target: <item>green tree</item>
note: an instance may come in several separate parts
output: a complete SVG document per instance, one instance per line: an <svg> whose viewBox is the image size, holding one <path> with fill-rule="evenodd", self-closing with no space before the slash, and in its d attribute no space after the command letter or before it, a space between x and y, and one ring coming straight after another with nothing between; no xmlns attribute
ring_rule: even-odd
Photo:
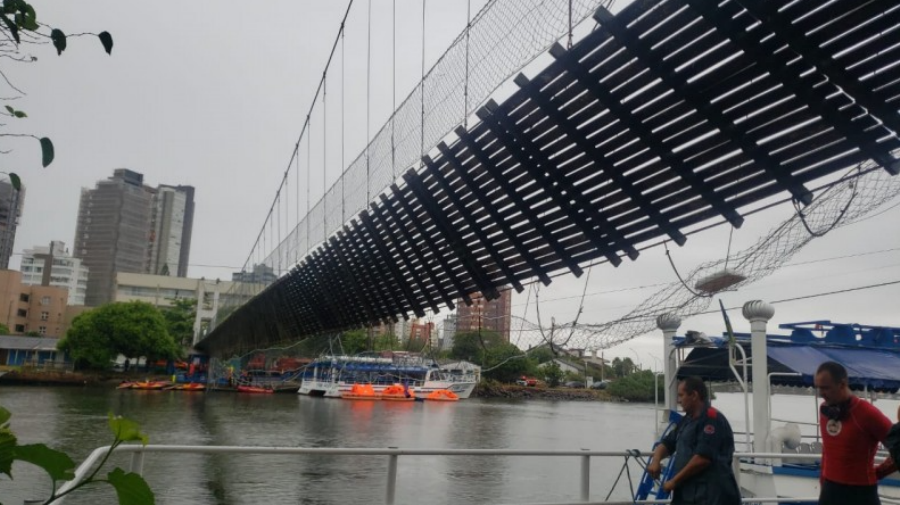
<svg viewBox="0 0 900 505"><path fill-rule="evenodd" d="M0 12L0 51L6 59L3 61L27 64L37 61L37 57L24 51L23 46L34 48L45 43L49 39L59 55L67 48L68 37L97 36L107 54L111 54L113 43L111 35L105 31L98 34L83 33L67 37L61 28L48 26L45 22L39 22L35 8L25 0L3 0ZM22 110L18 110L11 105L12 101L25 96L24 92L15 86L4 74L4 78L9 89L0 100L5 103L0 115L6 116L12 121L25 119L29 116ZM49 138L23 133L0 133L0 137L11 138L31 138L38 141L41 150L43 167L47 167L55 158L54 147ZM21 189L21 178L15 173L0 172L8 175L12 186L17 190Z"/></svg>
<svg viewBox="0 0 900 505"><path fill-rule="evenodd" d="M536 363L521 350L513 344L502 342L489 348L485 355L485 359L482 365L485 370L481 373L485 378L505 382L514 382L523 375L530 376L534 375L536 370Z"/></svg>
<svg viewBox="0 0 900 505"><path fill-rule="evenodd" d="M180 350L166 329L166 322L159 310L149 303L136 301L121 303L111 303L82 314L75 318L65 337L59 344L59 348L68 352L77 363L86 365L91 368L106 368L119 353L129 358L146 357L148 361L159 359L171 359L180 355Z"/></svg>
<svg viewBox="0 0 900 505"><path fill-rule="evenodd" d="M490 349L503 344L503 338L499 333L487 330L476 331L457 333L454 337L454 342L451 351L451 356L456 359L467 360L479 364L483 364L487 353ZM522 352L516 348L517 352Z"/></svg>
<svg viewBox="0 0 900 505"><path fill-rule="evenodd" d="M9 327L4 324L0 323L0 335L10 335L10 331Z"/></svg>
<svg viewBox="0 0 900 505"><path fill-rule="evenodd" d="M555 361L550 361L543 369L543 374L547 382L550 387L558 387L564 378L564 374L559 364Z"/></svg>
<svg viewBox="0 0 900 505"><path fill-rule="evenodd" d="M528 353L531 358L535 360L539 364L548 363L556 358L553 351L546 345L543 345L538 347L530 349Z"/></svg>
<svg viewBox="0 0 900 505"><path fill-rule="evenodd" d="M345 331L341 336L341 345L345 354L350 355L354 355L369 350L369 342L368 331L365 329L354 329L356 330Z"/></svg>
<svg viewBox="0 0 900 505"><path fill-rule="evenodd" d="M610 383L608 390L612 395L629 401L649 402L654 400L657 394L661 399L664 395L663 380L656 381L657 393L654 390L655 379L653 371L647 370L643 371L638 371L627 376L616 380Z"/></svg>
<svg viewBox="0 0 900 505"><path fill-rule="evenodd" d="M172 300L172 306L161 310L165 320L168 333L177 344L183 347L187 347L191 345L193 341L193 327L196 317L196 311L197 301L192 299L179 299Z"/></svg>

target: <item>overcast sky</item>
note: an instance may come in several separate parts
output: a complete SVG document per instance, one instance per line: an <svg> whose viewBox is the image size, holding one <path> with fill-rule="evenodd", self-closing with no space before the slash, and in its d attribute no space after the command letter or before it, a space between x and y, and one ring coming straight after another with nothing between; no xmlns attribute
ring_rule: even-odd
<svg viewBox="0 0 900 505"><path fill-rule="evenodd" d="M58 239L72 245L80 191L122 167L142 172L147 184L183 184L196 186L196 207L189 276L227 279L244 264L289 160L347 3L335 0L242 2L218 0L182 2L175 4L117 1L35 2L39 19L69 33L110 31L116 43L111 58L94 37L72 38L61 58L49 46L27 50L39 58L35 64L2 63L2 69L27 95L13 103L30 117L8 125L6 130L52 137L56 147L56 162L41 170L38 143L30 139L4 139L5 168L19 173L28 189L15 252ZM900 249L900 239L900 208L854 226L845 227L811 243L792 263L866 253L860 257L790 266L763 281L723 297L729 307L751 299L775 300L900 279ZM541 314L569 322L578 310L581 291L586 289L582 322L603 322L625 313L658 288L638 288L676 280L662 249L646 250L636 262L625 261L618 269L604 264L593 269L589 282L563 275L541 291ZM377 131L391 113L392 91L400 103L420 78L422 1L397 0L397 86L391 87L391 1L374 0L372 48L371 132ZM819 319L900 326L900 284L888 287L777 305L774 323ZM367 1L358 0L351 11L346 35L346 161L352 160L365 144ZM427 2L425 59L429 68L466 24L467 6L464 0ZM686 246L672 250L680 272L725 256L729 229L722 227L690 237ZM748 245L792 212L790 205L749 217L742 229L735 231L732 251ZM654 333L605 352L607 356L630 356L651 368L659 368L661 339ZM681 328L721 333L721 317L714 315L687 319ZM534 320L534 302L523 294L513 297L514 312ZM322 171L310 174L314 200L321 196ZM731 316L737 331L747 331L748 325L736 310ZM341 170L335 163L326 177L330 185ZM484 2L472 1L473 14ZM339 89L329 88L335 100Z"/></svg>

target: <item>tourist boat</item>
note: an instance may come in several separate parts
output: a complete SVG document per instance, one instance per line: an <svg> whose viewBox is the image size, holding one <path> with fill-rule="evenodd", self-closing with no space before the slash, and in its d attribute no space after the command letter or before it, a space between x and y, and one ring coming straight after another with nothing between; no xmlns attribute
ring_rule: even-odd
<svg viewBox="0 0 900 505"><path fill-rule="evenodd" d="M783 324L778 327L791 332L786 335L768 335L764 324L774 313L774 309L764 302L754 301L744 305L743 315L753 323L752 334L725 332L722 337L709 337L699 332L689 332L683 337L674 336L680 322L675 316L663 315L656 321L664 333L665 363L665 418L658 426L660 435L681 419L676 410L677 380L689 376L699 376L709 382L731 381L738 384L744 399L743 413L724 412L734 422L740 414L748 428L745 433L734 435L739 452L776 453L785 454L783 458L745 458L740 461L738 479L744 498L765 497L797 498L819 496L820 459L806 459L811 454L821 453L821 443L802 436L798 424L813 426L819 432L818 415L773 426L770 385L804 387L810 394L810 413L816 412L813 380L819 364L826 361L842 362L848 372L850 386L861 399L872 400L877 392L896 392L900 387L900 328L835 323L824 321ZM900 503L900 476L896 473L878 482L882 503ZM634 499L668 498L645 473ZM753 396L748 389L749 382L754 382ZM730 323L726 317L726 327L730 329ZM747 373L752 363L752 374Z"/></svg>
<svg viewBox="0 0 900 505"><path fill-rule="evenodd" d="M353 384L350 391L341 395L342 399L353 400L381 400L381 395L375 392L375 391L371 384Z"/></svg>
<svg viewBox="0 0 900 505"><path fill-rule="evenodd" d="M371 384L376 394L382 394L386 388L395 384L405 385L416 396L423 397L434 391L441 390L450 390L460 398L469 398L477 382L475 374L443 369L433 362L420 357L397 353L389 356L323 356L313 361L304 372L299 394L340 398L346 393L350 393L354 384Z"/></svg>
<svg viewBox="0 0 900 505"><path fill-rule="evenodd" d="M243 393L264 394L272 394L275 392L272 388L252 386L240 385L235 389L239 392Z"/></svg>
<svg viewBox="0 0 900 505"><path fill-rule="evenodd" d="M448 390L439 390L429 393L424 399L427 401L450 402L455 402L459 400L458 395Z"/></svg>

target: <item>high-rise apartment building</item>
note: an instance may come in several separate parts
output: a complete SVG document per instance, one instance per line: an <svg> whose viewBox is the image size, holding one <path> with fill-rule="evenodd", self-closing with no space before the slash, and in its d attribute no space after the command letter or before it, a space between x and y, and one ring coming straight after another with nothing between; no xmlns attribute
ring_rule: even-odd
<svg viewBox="0 0 900 505"><path fill-rule="evenodd" d="M32 286L22 285L22 272L7 270L1 270L0 275L0 322L6 325L12 334L36 333L41 336L54 337L60 337L64 335L67 327L67 293L65 289L51 286Z"/></svg>
<svg viewBox="0 0 900 505"><path fill-rule="evenodd" d="M24 187L20 190L16 190L8 180L0 181L0 270L8 269L10 257L12 256L18 220L21 215L24 203L25 192Z"/></svg>
<svg viewBox="0 0 900 505"><path fill-rule="evenodd" d="M37 246L23 251L21 264L22 284L34 286L49 286L65 288L68 292L68 306L75 306L84 305L89 273L88 269L82 263L81 259L72 257L62 241L54 241L48 246Z"/></svg>
<svg viewBox="0 0 900 505"><path fill-rule="evenodd" d="M126 169L116 169L112 177L96 184L95 189L82 189L73 256L81 258L90 271L85 300L86 305L95 306L114 301L116 273L150 273L170 275L186 274L192 225L194 188L187 186L161 186L155 189L144 185L142 174Z"/></svg>
<svg viewBox="0 0 900 505"><path fill-rule="evenodd" d="M456 332L459 333L482 330L487 330L499 333L505 342L509 342L511 321L511 294L509 289L500 290L500 297L494 300L487 301L480 293L471 294L471 298L473 302L471 306L467 306L462 300L457 300L457 311Z"/></svg>
<svg viewBox="0 0 900 505"><path fill-rule="evenodd" d="M147 273L155 275L167 275L181 277L186 277L187 273L194 207L194 188L190 186L175 186L161 185L155 190L152 201L150 246Z"/></svg>

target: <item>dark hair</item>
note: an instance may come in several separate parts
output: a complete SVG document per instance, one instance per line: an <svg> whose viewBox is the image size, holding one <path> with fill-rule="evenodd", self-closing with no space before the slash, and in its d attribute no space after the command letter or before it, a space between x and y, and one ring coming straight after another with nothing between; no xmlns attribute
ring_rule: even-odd
<svg viewBox="0 0 900 505"><path fill-rule="evenodd" d="M702 402L706 402L708 399L708 395L707 388L704 382L700 377L694 376L688 376L681 381L687 394L697 392Z"/></svg>
<svg viewBox="0 0 900 505"><path fill-rule="evenodd" d="M839 363L832 361L827 361L819 365L816 372L817 375L823 372L828 372L833 380L839 383L848 380L848 375L844 366Z"/></svg>

